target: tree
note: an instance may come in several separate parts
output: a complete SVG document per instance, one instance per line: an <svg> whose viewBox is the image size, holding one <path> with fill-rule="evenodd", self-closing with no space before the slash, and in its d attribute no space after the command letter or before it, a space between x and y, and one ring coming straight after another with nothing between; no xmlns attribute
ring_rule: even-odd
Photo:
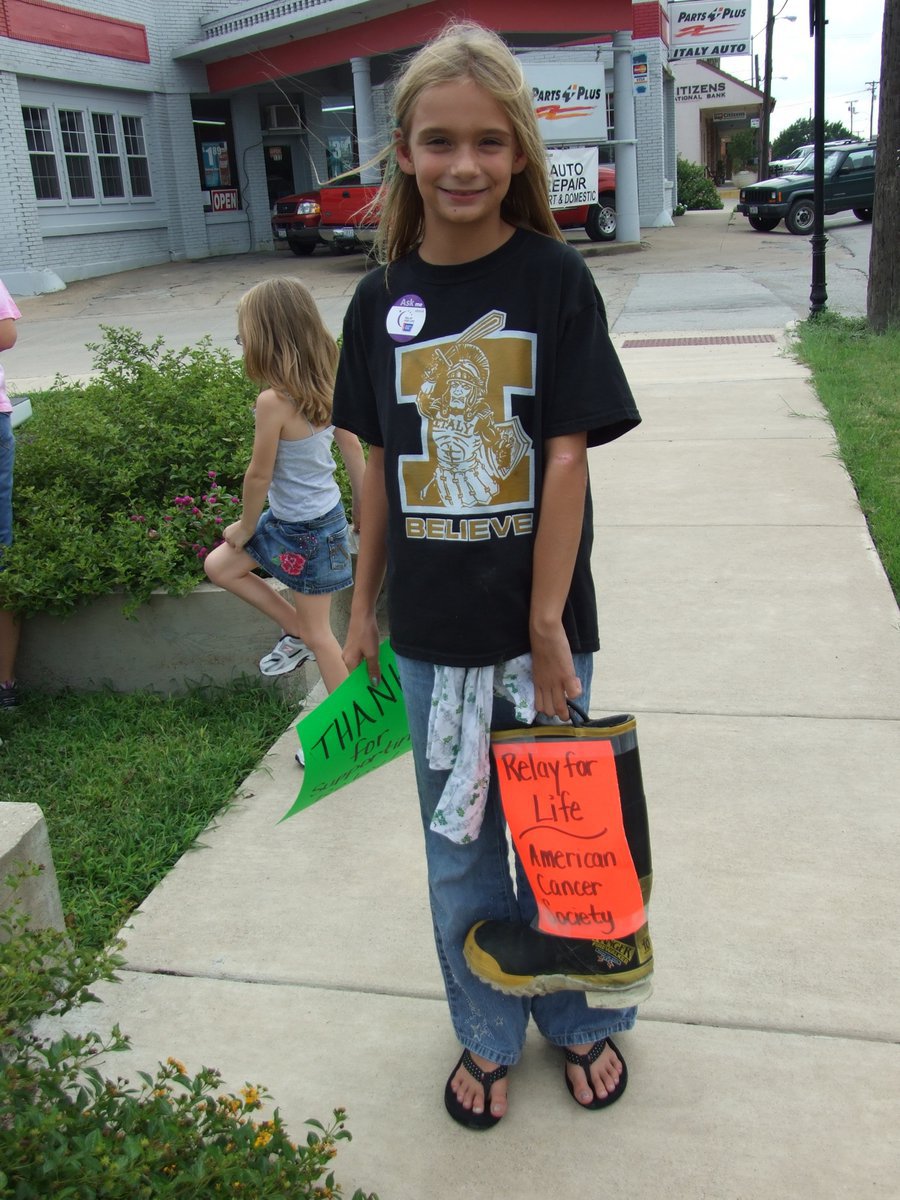
<svg viewBox="0 0 900 1200"><path fill-rule="evenodd" d="M740 129L733 133L728 144L728 151L731 159L732 171L747 169L756 161L758 153L758 139L756 131L749 129Z"/></svg>
<svg viewBox="0 0 900 1200"><path fill-rule="evenodd" d="M900 143L900 0L885 0L883 28L875 186L867 300L867 314L870 325L876 333L883 333L891 326L900 326L900 163L897 156Z"/></svg>
<svg viewBox="0 0 900 1200"><path fill-rule="evenodd" d="M784 129L776 138L772 144L771 159L777 160L788 156L797 147L813 143L814 137L813 118L800 118ZM841 121L825 121L824 126L825 141L849 138L853 136Z"/></svg>

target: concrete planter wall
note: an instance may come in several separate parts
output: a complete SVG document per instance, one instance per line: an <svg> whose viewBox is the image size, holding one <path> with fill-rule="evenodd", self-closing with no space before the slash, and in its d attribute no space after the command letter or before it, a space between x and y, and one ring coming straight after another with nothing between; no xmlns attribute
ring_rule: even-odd
<svg viewBox="0 0 900 1200"><path fill-rule="evenodd" d="M258 660L273 647L279 632L270 620L224 590L204 581L188 595L178 597L161 590L129 620L122 615L122 596L105 596L63 619L43 614L25 621L16 668L21 685L45 691L111 689L124 692L147 690L168 694L183 691L194 683L227 683L243 675L258 676ZM332 606L332 625L339 640L346 634L352 588L334 595ZM270 585L282 592L284 586L269 579ZM300 688L302 677L291 681Z"/></svg>
<svg viewBox="0 0 900 1200"><path fill-rule="evenodd" d="M757 182L757 172L746 170L740 170L733 173L732 182L735 187L741 188Z"/></svg>

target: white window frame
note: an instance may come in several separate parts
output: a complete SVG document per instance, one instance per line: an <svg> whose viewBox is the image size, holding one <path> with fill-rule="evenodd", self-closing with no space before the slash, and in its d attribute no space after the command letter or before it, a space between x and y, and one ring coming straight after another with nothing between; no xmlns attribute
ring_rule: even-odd
<svg viewBox="0 0 900 1200"><path fill-rule="evenodd" d="M30 109L46 114L49 127L49 135L61 196L57 198L43 198L36 196L37 203L41 208L64 207L79 209L109 206L147 206L157 202L153 190L153 169L147 146L146 117L118 104L80 104L76 102L23 100L22 109ZM72 195L67 160L73 156L87 158L91 182L95 194L91 197L76 197ZM73 112L79 117L86 145L83 150L66 150L61 115ZM113 158L117 160L124 193L118 196L105 196L100 161ZM115 153L98 149L98 141L109 132L95 127L94 117L101 118L101 125L111 118L115 142ZM150 191L150 195L134 195L132 164L142 162ZM126 133L125 120L137 123L137 129L132 128ZM47 154L47 151L29 151L30 165L33 154Z"/></svg>
<svg viewBox="0 0 900 1200"><path fill-rule="evenodd" d="M53 124L50 118L50 110L48 106L40 104L22 104L23 122L27 140L30 132L39 133L42 142L46 141L49 145L37 150L28 149L29 162L32 173L32 178L38 203L46 205L57 205L63 203L63 185L60 170L59 154L54 136ZM57 197L42 197L37 195L37 188L34 174L33 155L51 159L56 176L56 184L61 194ZM25 109L30 109L39 114L39 129L25 127Z"/></svg>

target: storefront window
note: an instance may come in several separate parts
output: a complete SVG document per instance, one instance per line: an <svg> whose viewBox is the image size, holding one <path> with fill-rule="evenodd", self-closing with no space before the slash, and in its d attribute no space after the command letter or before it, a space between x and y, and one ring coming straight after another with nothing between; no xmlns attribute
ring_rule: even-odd
<svg viewBox="0 0 900 1200"><path fill-rule="evenodd" d="M237 178L230 106L229 101L192 100L192 113L200 181L204 194L204 212L218 212L236 210L241 207Z"/></svg>

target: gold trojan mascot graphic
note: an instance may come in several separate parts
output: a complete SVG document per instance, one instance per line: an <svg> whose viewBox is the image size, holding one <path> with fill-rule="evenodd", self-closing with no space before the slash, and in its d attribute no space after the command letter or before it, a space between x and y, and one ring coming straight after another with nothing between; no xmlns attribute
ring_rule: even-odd
<svg viewBox="0 0 900 1200"><path fill-rule="evenodd" d="M498 420L495 408L489 401L490 363L484 351L472 341L460 340L433 351L416 398L417 408L428 422L436 465L430 479L419 494L420 501L457 509L469 509L489 505L529 448L530 443L518 419Z"/></svg>

